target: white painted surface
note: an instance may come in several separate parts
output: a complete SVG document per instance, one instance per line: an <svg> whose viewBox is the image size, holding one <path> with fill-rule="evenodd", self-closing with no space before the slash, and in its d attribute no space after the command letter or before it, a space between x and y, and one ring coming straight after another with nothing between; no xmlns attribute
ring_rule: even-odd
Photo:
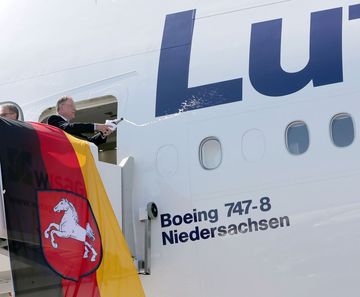
<svg viewBox="0 0 360 297"><path fill-rule="evenodd" d="M7 238L6 222L5 215L4 196L5 192L4 191L2 180L2 176L1 165L0 163L0 238Z"/></svg>
<svg viewBox="0 0 360 297"><path fill-rule="evenodd" d="M120 224L122 216L121 197L121 190L122 186L121 179L121 170L120 166L103 162L98 160L98 149L94 144L90 144L91 150L99 172L108 197L110 201L115 214Z"/></svg>
<svg viewBox="0 0 360 297"><path fill-rule="evenodd" d="M10 270L10 266L9 257L4 255L0 254L0 272L8 271Z"/></svg>
<svg viewBox="0 0 360 297"><path fill-rule="evenodd" d="M0 296L9 296L9 294L8 293L13 291L13 287L11 273L9 258L9 257L2 255L0 255Z"/></svg>
<svg viewBox="0 0 360 297"><path fill-rule="evenodd" d="M152 225L152 275L141 277L147 297L244 296L256 297L355 296L360 290L358 279L360 272L360 210L358 185L360 177L358 123L360 119L359 97L360 41L358 20L348 21L348 6L358 1L316 1L304 0L282 1L270 6L275 1L152 1L150 11L148 1L138 0L127 3L120 1L60 1L46 4L39 1L9 1L0 3L0 43L7 45L0 49L0 96L6 100L11 98L23 107L26 119L35 121L44 109L54 104L59 94L70 91L78 100L110 92L120 101L118 114L141 126L123 122L118 127L118 161L130 155L134 157L133 206L136 211L146 206L149 201L157 202L160 214L183 215L198 210L219 209L219 221L212 223L208 221L197 224L201 229L241 223L249 218L256 220L285 216L290 218L290 227L170 245L162 245L162 233L174 228L161 228L159 218ZM283 17L283 37L281 63L287 71L299 71L308 61L308 37L310 12L343 6L343 52L344 82L316 88L310 84L298 92L282 98L268 98L252 88L248 76L250 24ZM160 48L165 15L190 9L197 9L190 64L189 87L240 77L243 77L243 101L184 113L166 120L153 122ZM353 144L345 149L338 149L331 142L329 128L331 117L340 112L350 112L354 120L356 137ZM296 120L303 120L310 130L310 147L304 155L292 156L286 151L284 134L287 125ZM199 165L198 148L201 140L209 136L221 138L223 153L222 165L214 171L206 171ZM252 199L259 206L259 199L264 196L271 197L272 208L269 213L253 210L249 215L227 217L226 203ZM117 170L99 163L102 177L118 218L121 217L118 195L120 179ZM264 151L253 151L246 146L245 158L241 151L243 135L252 130L261 131L267 141ZM157 152L165 145L171 145L177 151L178 167L157 161ZM137 221L135 229L138 256L143 253L143 223ZM179 232L190 232L196 224L183 224L175 228ZM167 151L160 159L172 158Z"/></svg>

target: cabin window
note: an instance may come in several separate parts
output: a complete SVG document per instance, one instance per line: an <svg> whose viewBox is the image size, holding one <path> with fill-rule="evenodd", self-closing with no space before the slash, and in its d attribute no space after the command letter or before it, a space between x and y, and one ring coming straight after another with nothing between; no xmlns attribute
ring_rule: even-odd
<svg viewBox="0 0 360 297"><path fill-rule="evenodd" d="M330 127L331 137L332 140L336 147L345 147L351 145L354 139L354 124L352 119L350 115L346 113L342 113L334 116L331 121Z"/></svg>
<svg viewBox="0 0 360 297"><path fill-rule="evenodd" d="M212 170L217 168L221 164L222 158L222 149L221 144L219 139L215 137L206 137L201 143L199 149L199 155L200 163L203 168L207 170Z"/></svg>
<svg viewBox="0 0 360 297"><path fill-rule="evenodd" d="M286 143L287 149L291 154L296 155L300 155L306 152L309 146L309 134L307 126L304 122L300 121L296 121L288 125L287 129L286 130Z"/></svg>

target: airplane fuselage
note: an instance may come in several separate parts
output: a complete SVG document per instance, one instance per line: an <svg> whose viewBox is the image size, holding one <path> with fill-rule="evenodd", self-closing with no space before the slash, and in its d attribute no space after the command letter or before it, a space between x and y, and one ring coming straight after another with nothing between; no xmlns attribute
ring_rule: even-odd
<svg viewBox="0 0 360 297"><path fill-rule="evenodd" d="M147 297L284 296L298 297L302 296L351 297L358 293L360 211L358 182L360 178L358 124L360 120L359 95L360 1L268 1L184 1L169 3L155 1L150 14L148 2L140 0L137 8L123 6L119 0L94 3L56 3L54 8L43 4L45 13L35 10L22 15L25 26L19 26L18 44L12 35L3 35L1 44L15 43L17 50L2 49L1 62L5 71L0 77L0 98L15 101L23 108L26 120L38 121L42 114L62 95L72 95L78 103L104 96L114 96L118 103L117 116L127 119L117 126L117 164L131 156L135 159L131 174L124 171L133 186L122 193L122 200L131 201L131 209L121 209L119 200L114 199L113 204L118 217L127 216L131 225L129 245L134 256L141 260L144 252L144 223L141 215L148 202L154 201L159 209L159 217L151 222L151 274L141 276ZM120 186L119 176L109 174L110 170L101 164L108 188ZM47 38L55 35L57 39L52 43ZM17 7L10 11L16 15ZM48 15L54 18L50 24Z"/></svg>

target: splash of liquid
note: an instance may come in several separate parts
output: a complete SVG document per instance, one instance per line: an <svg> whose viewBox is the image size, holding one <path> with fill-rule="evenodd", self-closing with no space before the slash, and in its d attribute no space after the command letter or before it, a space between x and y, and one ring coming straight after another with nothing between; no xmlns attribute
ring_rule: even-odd
<svg viewBox="0 0 360 297"><path fill-rule="evenodd" d="M158 119L148 122L140 124L138 123L133 122L124 118L123 121L128 123L137 127L143 127L158 123L165 120L176 117L180 115L180 112L178 113L167 116L162 117Z"/></svg>
<svg viewBox="0 0 360 297"><path fill-rule="evenodd" d="M194 96L191 97L193 98L188 99L183 102L182 102L180 110L179 108L179 113L184 112L190 109L197 109L195 108L201 106L201 98L197 98Z"/></svg>
<svg viewBox="0 0 360 297"><path fill-rule="evenodd" d="M197 98L193 96L193 97L182 102L180 110L179 108L177 113L165 116L155 120L149 122L143 123L142 124L136 123L124 118L123 121L128 123L137 127L143 127L158 123L162 121L170 119L176 117L190 109L190 110L195 109L200 106L201 106L202 102L202 98Z"/></svg>

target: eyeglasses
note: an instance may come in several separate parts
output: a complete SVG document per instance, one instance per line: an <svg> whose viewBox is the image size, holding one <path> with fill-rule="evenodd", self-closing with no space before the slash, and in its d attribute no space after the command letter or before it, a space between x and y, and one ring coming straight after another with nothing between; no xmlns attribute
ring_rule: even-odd
<svg viewBox="0 0 360 297"><path fill-rule="evenodd" d="M11 112L7 113L2 113L1 112L0 117L6 117L4 116L15 114L14 112Z"/></svg>

